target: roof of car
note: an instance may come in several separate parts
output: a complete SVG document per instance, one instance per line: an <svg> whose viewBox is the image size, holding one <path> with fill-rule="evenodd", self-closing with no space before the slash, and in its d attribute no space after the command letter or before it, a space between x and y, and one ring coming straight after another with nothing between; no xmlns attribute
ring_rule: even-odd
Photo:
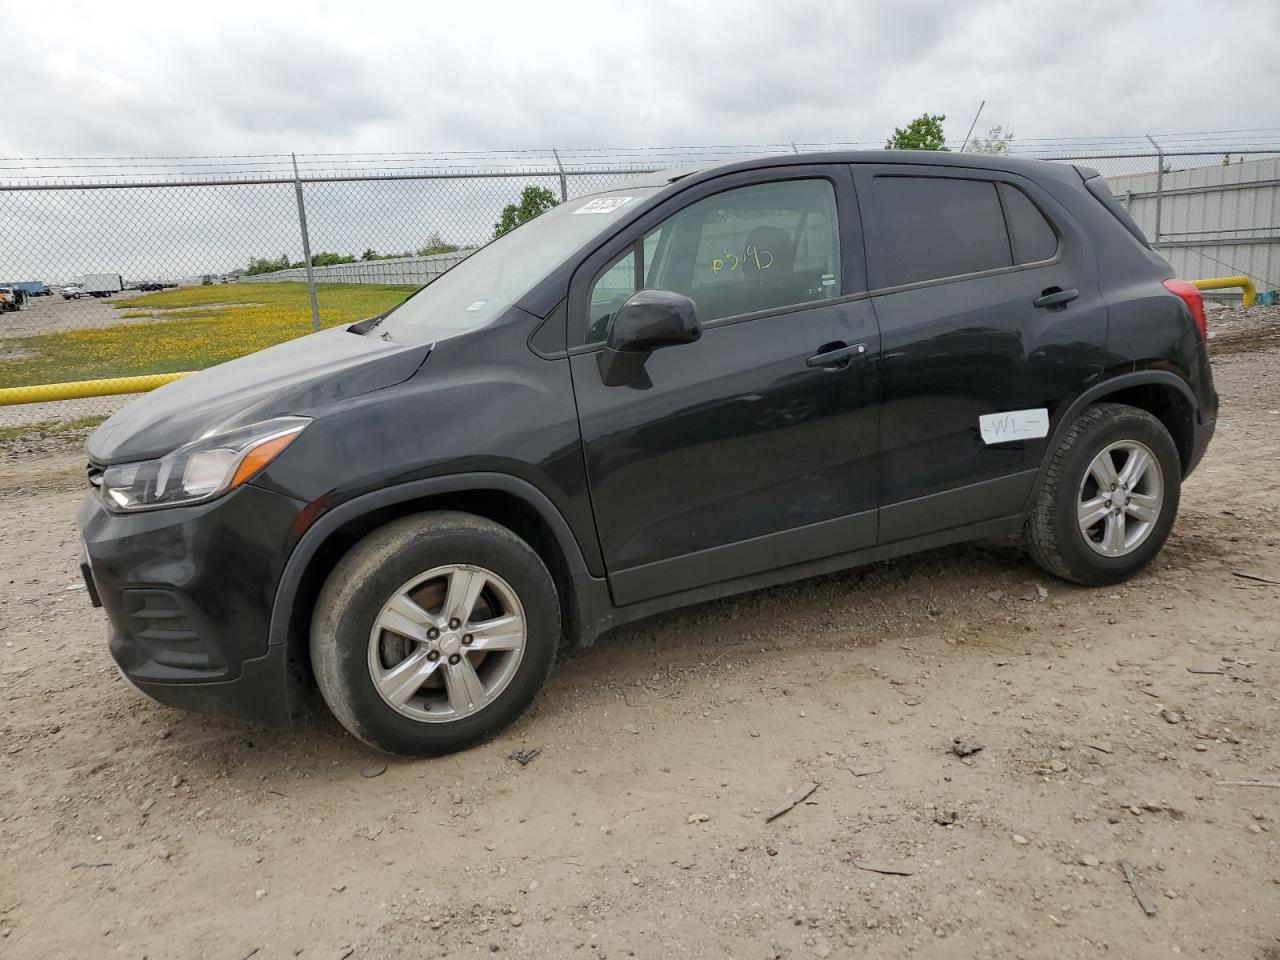
<svg viewBox="0 0 1280 960"><path fill-rule="evenodd" d="M875 150L871 151L833 151L813 153L792 153L756 156L726 163L687 165L638 175L628 183L635 186L662 186L679 181L696 181L734 171L788 166L838 163L843 164L873 163L878 164L905 164L1006 171L1030 177L1080 177L1073 165L1041 160L985 154L919 150Z"/></svg>

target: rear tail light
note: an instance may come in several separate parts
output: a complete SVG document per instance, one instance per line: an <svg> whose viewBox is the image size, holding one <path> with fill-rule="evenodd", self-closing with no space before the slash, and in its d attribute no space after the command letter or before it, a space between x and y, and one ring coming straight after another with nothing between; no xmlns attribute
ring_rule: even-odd
<svg viewBox="0 0 1280 960"><path fill-rule="evenodd" d="M1203 299L1200 290L1189 282L1181 279L1166 279L1163 283L1165 288L1178 297L1185 303L1201 335L1202 340L1207 339L1207 327Z"/></svg>

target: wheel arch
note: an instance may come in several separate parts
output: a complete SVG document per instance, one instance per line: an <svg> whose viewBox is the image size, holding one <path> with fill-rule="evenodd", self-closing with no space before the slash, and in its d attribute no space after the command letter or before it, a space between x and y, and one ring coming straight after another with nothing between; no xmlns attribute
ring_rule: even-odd
<svg viewBox="0 0 1280 960"><path fill-rule="evenodd" d="M1054 426L1028 500L1028 506L1033 502L1044 480L1052 455L1071 426L1086 408L1100 402L1122 403L1147 411L1161 421L1174 440L1185 477L1193 466L1195 432L1197 421L1197 402L1188 384L1176 374L1162 370L1143 370L1111 377L1086 389L1067 405Z"/></svg>
<svg viewBox="0 0 1280 960"><path fill-rule="evenodd" d="M288 644L290 659L309 671L308 640L312 614L319 591L332 569L352 545L373 530L403 516L435 510L455 510L483 516L511 530L527 542L547 565L560 597L563 635L573 641L584 629L579 585L590 578L582 552L565 518L546 495L530 482L504 474L477 473L452 475L404 483L355 498L322 515L301 537L288 559L273 602L268 645Z"/></svg>

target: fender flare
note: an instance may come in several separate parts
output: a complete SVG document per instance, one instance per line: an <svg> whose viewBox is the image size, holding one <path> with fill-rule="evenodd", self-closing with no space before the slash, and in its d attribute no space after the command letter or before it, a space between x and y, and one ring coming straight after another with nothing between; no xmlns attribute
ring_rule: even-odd
<svg viewBox="0 0 1280 960"><path fill-rule="evenodd" d="M1052 454L1061 442L1062 437L1086 407L1115 392L1134 386L1156 385L1171 388L1182 397L1198 423L1200 418L1198 402L1185 380L1176 374L1163 370L1141 370L1109 377L1085 389L1067 405L1059 416L1050 436L1039 468L1024 510L1029 510L1038 494L1047 472Z"/></svg>
<svg viewBox="0 0 1280 960"><path fill-rule="evenodd" d="M365 494L347 501L325 513L307 529L290 554L275 593L268 636L268 648L288 643L292 608L304 575L321 546L331 534L353 520L379 509L429 496L468 491L497 491L517 497L537 512L554 534L574 584L590 578L582 551L567 521L550 499L531 482L506 474L487 472L474 472L441 476L406 482Z"/></svg>

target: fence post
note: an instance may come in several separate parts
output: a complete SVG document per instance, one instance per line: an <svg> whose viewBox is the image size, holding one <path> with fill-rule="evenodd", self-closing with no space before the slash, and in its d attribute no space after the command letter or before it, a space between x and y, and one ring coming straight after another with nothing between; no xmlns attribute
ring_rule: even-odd
<svg viewBox="0 0 1280 960"><path fill-rule="evenodd" d="M320 331L320 324L316 291L302 185L296 160L296 154L291 154L294 174L294 185L306 271L313 326L316 331Z"/></svg>
<svg viewBox="0 0 1280 960"><path fill-rule="evenodd" d="M564 168L556 148L553 148L553 154L559 171L559 175L561 195L561 202L567 202L567 181Z"/></svg>
<svg viewBox="0 0 1280 960"><path fill-rule="evenodd" d="M1158 163L1156 185L1155 224L1154 231L1153 246L1159 247L1161 235L1163 179L1164 169L1164 155L1162 149L1149 133L1146 138L1156 150Z"/></svg>

